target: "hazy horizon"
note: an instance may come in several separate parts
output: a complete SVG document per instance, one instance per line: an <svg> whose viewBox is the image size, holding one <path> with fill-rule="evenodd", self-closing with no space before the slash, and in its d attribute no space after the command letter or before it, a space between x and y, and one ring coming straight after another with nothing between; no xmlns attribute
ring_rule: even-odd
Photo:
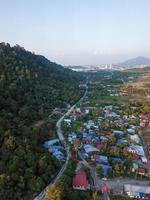
<svg viewBox="0 0 150 200"><path fill-rule="evenodd" d="M149 10L150 6L150 1L146 0L128 0L124 1L116 0L71 0L73 1L65 0L47 0L43 1L35 0L27 0L23 2L16 0L12 1L6 0L0 3L1 7L0 18L0 34L1 42L7 42L13 45L18 44L31 51L33 51L37 54L41 54L43 55L52 61L65 65L93 65L107 63L117 63L134 57L141 56L150 57L150 51L149 47L150 39L150 28L149 24L150 14Z"/></svg>

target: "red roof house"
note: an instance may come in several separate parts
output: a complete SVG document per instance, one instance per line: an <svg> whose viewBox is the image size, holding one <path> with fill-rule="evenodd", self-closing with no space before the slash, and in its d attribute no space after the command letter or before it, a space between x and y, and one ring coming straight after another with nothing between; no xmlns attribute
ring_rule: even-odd
<svg viewBox="0 0 150 200"><path fill-rule="evenodd" d="M149 118L145 115L141 115L140 118L140 126L143 127L149 122Z"/></svg>
<svg viewBox="0 0 150 200"><path fill-rule="evenodd" d="M107 192L110 191L109 187L108 186L105 186L101 187L101 189L103 192Z"/></svg>
<svg viewBox="0 0 150 200"><path fill-rule="evenodd" d="M79 170L73 178L72 184L74 189L78 189L83 190L90 189L90 187L86 174L83 170Z"/></svg>
<svg viewBox="0 0 150 200"><path fill-rule="evenodd" d="M145 115L141 115L140 117L140 121L144 121L142 122L148 123L149 122L149 118Z"/></svg>
<svg viewBox="0 0 150 200"><path fill-rule="evenodd" d="M104 148L105 144L103 143L99 143L99 145L98 143L96 147L100 150Z"/></svg>

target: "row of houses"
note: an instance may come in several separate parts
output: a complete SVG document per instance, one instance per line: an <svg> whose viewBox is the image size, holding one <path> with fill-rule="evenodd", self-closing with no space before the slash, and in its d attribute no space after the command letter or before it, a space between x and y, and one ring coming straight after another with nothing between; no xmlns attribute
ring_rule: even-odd
<svg viewBox="0 0 150 200"><path fill-rule="evenodd" d="M124 185L123 189L125 194L132 198L148 199L150 199L150 185L139 184L135 184L127 183L129 184L124 184Z"/></svg>
<svg viewBox="0 0 150 200"><path fill-rule="evenodd" d="M106 177L111 173L112 169L112 163L120 163L123 165L126 159L121 156L113 156L113 153L120 152L120 146L132 155L132 159L133 163L131 170L131 172L147 176L148 172L147 163L147 159L145 155L144 149L142 145L141 140L137 133L137 129L141 126L140 125L141 120L146 125L149 121L146 115L140 116L139 119L133 115L123 115L121 109L117 106L108 105L110 106L104 106L102 114L98 116L97 115L97 119L92 119L83 124L79 131L75 133L70 131L67 136L68 143L75 145L81 153L82 157L88 161L93 162L96 166L101 168L103 176ZM102 153L104 149L110 141L111 136L115 138L115 142L109 145L110 154ZM109 125L107 130L103 130L102 123L106 123L106 121ZM115 126L115 129L111 129L112 125ZM136 169L134 167L136 163ZM133 124L130 123L133 121ZM109 128L110 125L110 130Z"/></svg>
<svg viewBox="0 0 150 200"><path fill-rule="evenodd" d="M65 152L64 149L60 143L59 139L50 139L52 140L48 140L44 142L43 147L47 149L48 149L49 152L56 158L60 161L63 162L65 161L65 157L64 152Z"/></svg>

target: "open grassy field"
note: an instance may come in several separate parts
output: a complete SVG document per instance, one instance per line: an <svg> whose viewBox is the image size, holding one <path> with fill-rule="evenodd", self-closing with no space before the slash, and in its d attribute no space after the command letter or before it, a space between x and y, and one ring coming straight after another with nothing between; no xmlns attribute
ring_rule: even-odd
<svg viewBox="0 0 150 200"><path fill-rule="evenodd" d="M142 106L142 110L141 111L145 112L149 117L150 115L150 78L150 67L142 69L136 69L137 73L139 73L138 78L134 80L132 81L134 82L129 82L125 84L123 88L126 93L127 95L128 93L128 100L132 101L133 102L139 102ZM147 157L150 161L150 125L148 125L142 132L143 144L148 148L145 148L147 152ZM133 70L132 71L133 73Z"/></svg>
<svg viewBox="0 0 150 200"><path fill-rule="evenodd" d="M144 75L131 83L127 83L127 85L131 85L133 87L140 89L150 89L150 73L146 75Z"/></svg>

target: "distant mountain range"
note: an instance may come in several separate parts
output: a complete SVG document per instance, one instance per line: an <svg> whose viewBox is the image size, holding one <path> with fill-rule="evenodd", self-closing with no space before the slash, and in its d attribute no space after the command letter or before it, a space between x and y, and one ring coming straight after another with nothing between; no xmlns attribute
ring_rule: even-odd
<svg viewBox="0 0 150 200"><path fill-rule="evenodd" d="M145 57L141 56L138 56L138 57L131 59L128 60L118 64L119 66L124 67L131 67L142 66L146 66L150 65L150 58Z"/></svg>

